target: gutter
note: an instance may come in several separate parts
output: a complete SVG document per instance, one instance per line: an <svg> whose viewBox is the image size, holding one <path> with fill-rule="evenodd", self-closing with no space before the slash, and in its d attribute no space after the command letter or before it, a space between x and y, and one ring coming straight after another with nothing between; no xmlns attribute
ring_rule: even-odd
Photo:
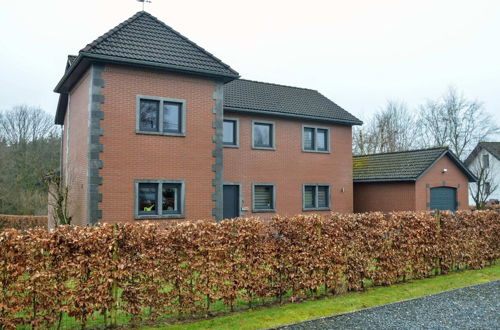
<svg viewBox="0 0 500 330"><path fill-rule="evenodd" d="M59 93L66 92L63 88L68 78L75 70L80 63L84 59L120 64L130 65L156 69L163 69L171 71L189 74L196 74L213 78L220 79L226 83L240 77L238 74L234 75L230 74L221 74L211 71L199 69L193 69L179 66L132 59L128 59L120 57L94 54L80 51L79 55L68 71L64 75L55 88L54 91Z"/></svg>
<svg viewBox="0 0 500 330"><path fill-rule="evenodd" d="M306 115L296 114L292 114L274 111L260 110L240 108L227 106L224 106L224 110L243 113L255 113L270 116L286 117L298 119L298 118L303 119L309 119L313 120L346 125L362 125L364 122L357 120L346 120L329 118L317 116Z"/></svg>

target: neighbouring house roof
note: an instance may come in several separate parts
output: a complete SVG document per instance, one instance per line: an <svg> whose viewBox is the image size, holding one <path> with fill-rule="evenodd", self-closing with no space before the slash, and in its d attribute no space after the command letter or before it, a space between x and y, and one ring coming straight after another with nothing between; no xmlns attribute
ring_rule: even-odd
<svg viewBox="0 0 500 330"><path fill-rule="evenodd" d="M425 149L400 152L385 153L357 156L353 156L353 179L355 183L372 182L385 182L406 181L415 182L424 174L439 160L446 155L461 169L468 178L470 182L475 182L476 178L458 158L448 148L442 147L437 148Z"/></svg>
<svg viewBox="0 0 500 330"><path fill-rule="evenodd" d="M500 161L500 142L479 142L477 145L465 161L466 166L470 166L470 165L480 151L483 149L487 151Z"/></svg>
<svg viewBox="0 0 500 330"><path fill-rule="evenodd" d="M67 94L92 62L105 62L153 68L212 77L227 82L240 77L237 72L210 53L145 11L140 11L95 40L80 51L76 59L72 56L68 57L68 62L71 66L66 71L56 87L55 91L62 94ZM58 107L56 117L56 124L62 124L65 110ZM64 100L60 100L58 105L68 104Z"/></svg>
<svg viewBox="0 0 500 330"><path fill-rule="evenodd" d="M224 109L230 111L248 113L257 113L265 115L284 116L334 122L353 125L359 125L363 123L360 120L315 90L254 81L242 79L238 79L227 83L224 87Z"/></svg>

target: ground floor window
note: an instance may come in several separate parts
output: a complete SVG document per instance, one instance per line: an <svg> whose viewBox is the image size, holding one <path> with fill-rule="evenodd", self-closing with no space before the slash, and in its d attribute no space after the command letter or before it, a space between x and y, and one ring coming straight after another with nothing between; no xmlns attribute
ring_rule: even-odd
<svg viewBox="0 0 500 330"><path fill-rule="evenodd" d="M274 184L262 183L257 184L253 184L252 188L253 192L253 212L275 212L275 188Z"/></svg>
<svg viewBox="0 0 500 330"><path fill-rule="evenodd" d="M327 184L303 184L303 210L330 210L330 186Z"/></svg>
<svg viewBox="0 0 500 330"><path fill-rule="evenodd" d="M137 180L135 184L136 186L136 218L178 218L184 216L184 182L180 180Z"/></svg>

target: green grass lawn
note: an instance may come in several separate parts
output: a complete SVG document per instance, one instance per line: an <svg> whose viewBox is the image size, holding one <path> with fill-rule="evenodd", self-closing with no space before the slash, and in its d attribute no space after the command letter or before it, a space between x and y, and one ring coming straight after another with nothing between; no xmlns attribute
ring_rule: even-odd
<svg viewBox="0 0 500 330"><path fill-rule="evenodd" d="M414 281L407 283L394 285L387 287L375 287L363 292L348 293L344 295L299 303L291 303L278 306L260 308L190 323L158 326L150 329L166 328L171 329L256 329L276 326L341 313L398 301L414 298L476 284L500 279L500 264L480 270L463 271L441 276Z"/></svg>

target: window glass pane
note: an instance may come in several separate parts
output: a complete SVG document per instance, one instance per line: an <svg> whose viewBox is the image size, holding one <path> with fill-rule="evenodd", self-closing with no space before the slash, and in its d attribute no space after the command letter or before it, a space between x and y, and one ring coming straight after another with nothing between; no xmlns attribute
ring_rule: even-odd
<svg viewBox="0 0 500 330"><path fill-rule="evenodd" d="M326 129L317 129L317 150L324 151L328 150L328 146L327 135L328 137L327 131Z"/></svg>
<svg viewBox="0 0 500 330"><path fill-rule="evenodd" d="M181 132L181 104L177 103L164 102L163 111L163 130L169 132Z"/></svg>
<svg viewBox="0 0 500 330"><path fill-rule="evenodd" d="M312 128L304 128L304 150L314 150L314 129Z"/></svg>
<svg viewBox="0 0 500 330"><path fill-rule="evenodd" d="M318 207L321 208L327 208L329 205L329 187L327 186L318 186Z"/></svg>
<svg viewBox="0 0 500 330"><path fill-rule="evenodd" d="M226 144L231 145L235 145L236 143L236 122L232 120L224 120L223 125L223 143Z"/></svg>
<svg viewBox="0 0 500 330"><path fill-rule="evenodd" d="M168 214L172 213L174 214L179 213L180 215L181 211L180 199L181 193L181 184L165 184L165 182L162 186L162 214Z"/></svg>
<svg viewBox="0 0 500 330"><path fill-rule="evenodd" d="M272 125L270 124L255 123L254 126L254 146L263 147L272 147Z"/></svg>
<svg viewBox="0 0 500 330"><path fill-rule="evenodd" d="M255 209L263 210L268 209L273 209L274 207L273 194L273 186L255 186L254 189L254 205Z"/></svg>
<svg viewBox="0 0 500 330"><path fill-rule="evenodd" d="M159 101L151 100L146 100L140 99L140 131L159 131Z"/></svg>
<svg viewBox="0 0 500 330"><path fill-rule="evenodd" d="M154 183L139 183L138 192L138 208L139 214L157 214L157 200L158 184Z"/></svg>
<svg viewBox="0 0 500 330"><path fill-rule="evenodd" d="M304 207L307 208L314 208L315 206L315 186L305 186L304 191Z"/></svg>

